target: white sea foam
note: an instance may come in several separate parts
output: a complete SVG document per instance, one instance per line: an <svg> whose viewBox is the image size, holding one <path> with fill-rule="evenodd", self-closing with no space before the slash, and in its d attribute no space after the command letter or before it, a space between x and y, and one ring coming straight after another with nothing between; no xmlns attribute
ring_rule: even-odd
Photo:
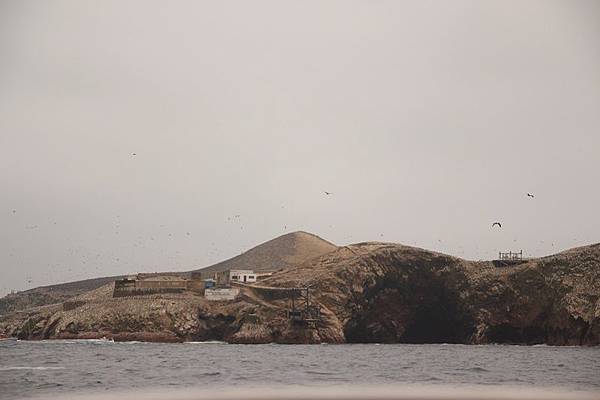
<svg viewBox="0 0 600 400"><path fill-rule="evenodd" d="M183 342L186 344L226 344L228 343L223 341L219 341L213 340L215 341L191 341Z"/></svg>
<svg viewBox="0 0 600 400"><path fill-rule="evenodd" d="M64 367L55 367L33 366L0 366L0 371L24 370L60 370L67 369Z"/></svg>
<svg viewBox="0 0 600 400"><path fill-rule="evenodd" d="M333 400L361 400L366 399L389 400L548 400L598 400L598 392L568 391L563 389L510 387L503 386L477 387L425 386L402 385L388 386L360 386L351 385L347 386L312 387L310 388L295 386L275 387L227 388L217 391L208 391L203 389L153 390L106 393L60 395L53 398L62 400L66 398L75 400L119 400L123 399L162 400L166 398L177 400L278 400L284 399L293 400L312 400L316 399Z"/></svg>
<svg viewBox="0 0 600 400"><path fill-rule="evenodd" d="M35 340L16 340L20 343L35 344L108 344L115 343L113 339L102 338L100 339L57 339Z"/></svg>

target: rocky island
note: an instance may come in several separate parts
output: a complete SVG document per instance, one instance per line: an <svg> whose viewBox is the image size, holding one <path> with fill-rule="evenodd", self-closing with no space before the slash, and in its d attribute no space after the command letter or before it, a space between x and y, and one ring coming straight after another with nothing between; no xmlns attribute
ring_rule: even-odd
<svg viewBox="0 0 600 400"><path fill-rule="evenodd" d="M208 301L205 297L190 291L113 298L114 281L122 277L108 277L29 290L0 299L0 335L25 339L105 338L124 341L131 340L171 342L218 340L233 343L459 343L469 344L508 343L563 345L600 345L600 244L576 248L551 256L508 263L469 261L440 253L393 243L368 242L339 247L309 233L295 232L272 240L229 260L201 270L214 272L243 267L274 272L269 276L253 284L238 284L239 294L233 301ZM319 309L319 318L307 324L297 323L290 317L290 302L297 288L309 288L311 305ZM180 272L171 275L183 277L192 272Z"/></svg>

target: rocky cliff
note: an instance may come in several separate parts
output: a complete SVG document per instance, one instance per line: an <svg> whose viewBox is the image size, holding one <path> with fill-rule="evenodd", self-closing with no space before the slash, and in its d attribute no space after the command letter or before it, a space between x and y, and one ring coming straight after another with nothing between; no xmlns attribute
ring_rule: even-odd
<svg viewBox="0 0 600 400"><path fill-rule="evenodd" d="M552 256L527 261L517 265L498 266L491 262L473 262L426 250L390 243L362 243L339 248L319 257L280 271L261 283L259 287L242 287L240 298L229 302L212 302L191 293L133 297L115 299L111 297L111 284L73 298L66 302L34 308L0 317L0 334L32 339L112 337L116 340L154 340L159 341L222 340L238 343L332 343L353 342L426 343L545 343L555 345L600 345L600 244L574 249ZM291 323L286 316L289 300L283 288L310 286L312 300L321 307L322 317L314 329Z"/></svg>
<svg viewBox="0 0 600 400"><path fill-rule="evenodd" d="M544 343L557 345L600 344L600 244L575 249L552 256L528 261L518 265L497 267L492 262L472 262L429 251L394 244L365 243L343 248L316 261L284 272L270 279L272 285L314 285L318 290L318 301L336 316L346 342L462 343Z"/></svg>

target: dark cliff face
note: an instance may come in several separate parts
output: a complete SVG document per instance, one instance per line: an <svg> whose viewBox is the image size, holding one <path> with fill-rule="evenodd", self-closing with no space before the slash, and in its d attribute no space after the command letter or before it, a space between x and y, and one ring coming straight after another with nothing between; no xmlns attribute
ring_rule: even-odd
<svg viewBox="0 0 600 400"><path fill-rule="evenodd" d="M467 284L462 265L463 261L446 255L399 245L376 243L366 243L347 247L312 262L273 277L268 282L274 285L285 286L310 284L314 289L314 296L327 309L337 316L337 329L341 330L346 342L420 343L464 343L474 330L474 322L461 297L461 288Z"/></svg>
<svg viewBox="0 0 600 400"><path fill-rule="evenodd" d="M353 310L351 317L344 327L345 338L349 342L414 343L463 343L473 330L473 321L461 302L457 291L448 287L445 283L443 274L424 269L410 274L403 274L399 272L389 274L366 289L363 295L349 305Z"/></svg>
<svg viewBox="0 0 600 400"><path fill-rule="evenodd" d="M497 273L490 273L470 287L468 300L472 307L479 306L482 311L473 310L480 323L478 335L471 340L475 342L528 343L543 343L559 345L599 344L600 340L598 329L600 318L600 246L594 245L568 251L557 255L535 260L521 266L504 269Z"/></svg>
<svg viewBox="0 0 600 400"><path fill-rule="evenodd" d="M77 297L77 301L32 309L0 319L0 333L33 339L79 337L112 337L116 340L153 340L157 341L222 340L235 343L331 343L354 342L411 343L510 343L566 345L600 345L600 245L589 246L512 266L496 267L492 262L470 262L442 254L396 244L364 243L348 246L275 274L260 284L263 288L243 288L237 301L212 303L194 294L145 296L113 299L109 287ZM311 299L322 307L322 320L312 329L292 324L286 317L289 301L279 288L311 285Z"/></svg>
<svg viewBox="0 0 600 400"><path fill-rule="evenodd" d="M513 266L496 267L491 263L469 262L441 254L403 246L377 243L366 243L352 246L271 278L272 284L279 285L305 283L314 285L316 298L338 316L345 340L349 342L429 343L510 343L568 345L585 345L600 344L600 245L594 245Z"/></svg>

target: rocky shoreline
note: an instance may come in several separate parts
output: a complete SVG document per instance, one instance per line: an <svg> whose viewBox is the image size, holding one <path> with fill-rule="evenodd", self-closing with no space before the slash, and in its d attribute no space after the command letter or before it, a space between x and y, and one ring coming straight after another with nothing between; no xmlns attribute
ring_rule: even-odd
<svg viewBox="0 0 600 400"><path fill-rule="evenodd" d="M593 245L512 266L499 267L490 262L474 262L416 248L386 243L363 243L340 248L330 253L278 272L261 283L265 287L283 288L311 285L315 303L321 307L322 317L314 328L293 324L285 315L290 303L286 298L275 298L259 287L243 287L237 300L226 302L209 302L201 296L192 293L112 298L111 283L67 301L6 314L0 317L0 334L25 339L111 339L117 341L173 342L218 340L230 343L456 343L472 344L503 343L566 345L600 345L600 245Z"/></svg>

